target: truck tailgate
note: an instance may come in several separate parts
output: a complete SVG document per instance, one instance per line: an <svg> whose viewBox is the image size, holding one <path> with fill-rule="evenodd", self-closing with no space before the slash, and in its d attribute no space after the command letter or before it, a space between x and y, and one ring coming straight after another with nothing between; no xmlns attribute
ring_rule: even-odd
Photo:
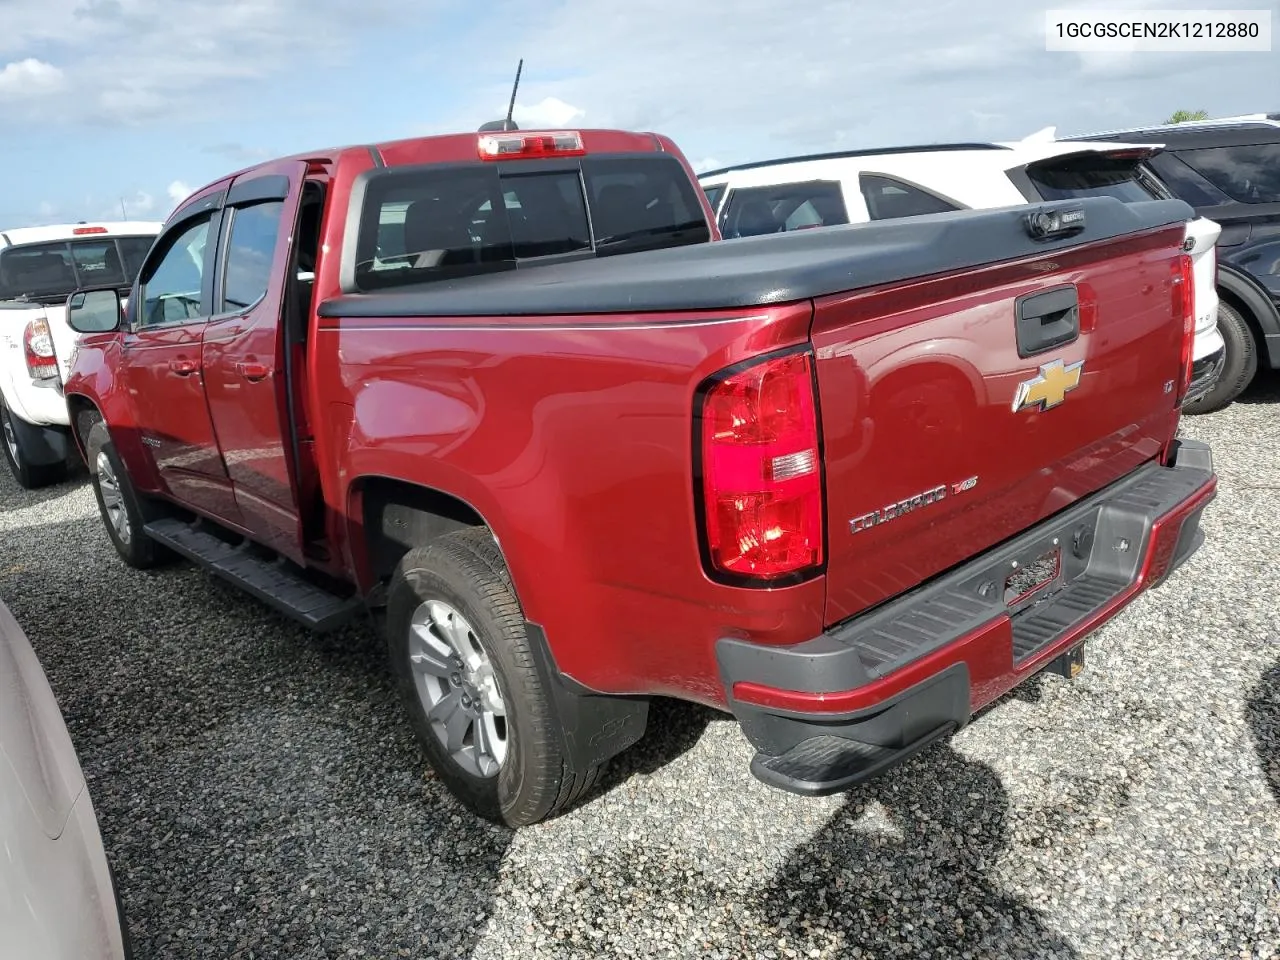
<svg viewBox="0 0 1280 960"><path fill-rule="evenodd" d="M1173 433L1183 333L1177 279L1183 225L943 276L817 300L813 330L826 468L828 551L826 621L833 624L906 591L1057 512L1157 457ZM994 586L1013 599L1053 574L1055 558L1046 557L1042 571L1010 571L1014 579Z"/></svg>

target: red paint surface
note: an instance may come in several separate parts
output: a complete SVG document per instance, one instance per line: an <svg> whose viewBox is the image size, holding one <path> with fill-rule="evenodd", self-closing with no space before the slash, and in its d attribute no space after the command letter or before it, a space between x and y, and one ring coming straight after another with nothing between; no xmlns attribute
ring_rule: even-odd
<svg viewBox="0 0 1280 960"><path fill-rule="evenodd" d="M243 315L215 321L181 349L202 349L208 397L187 396L176 384L133 394L122 376L121 351L133 333L85 337L67 386L68 396L101 409L137 486L223 521L323 571L371 589L359 502L369 478L391 478L445 492L476 509L499 539L527 618L543 624L560 668L596 691L676 695L724 706L713 646L723 636L785 646L813 638L827 625L966 557L1155 456L1168 443L1178 417L1172 399L1154 388L1177 374L1179 330L1169 329L1169 263L1182 239L1182 225L1116 244L841 297L750 310L600 317L403 320L311 318L300 403L302 461L294 465L283 437L284 395L276 379L232 391L241 362L281 368L278 327L285 240L275 254L275 278L264 302ZM708 374L767 351L804 344L811 338L816 350L826 471L830 572L800 585L764 590L714 584L703 574L694 513L693 391ZM1066 282L1078 283L1083 309L1081 342L1051 356L1087 360L1084 382L1063 407L1042 415L1010 413L1012 392L1038 365L1012 356L1011 298ZM296 190L304 176L328 184L314 303L338 295L338 265L352 180L375 163L368 147L289 158L251 171L287 173ZM982 478L974 491L851 538L848 518L937 484L961 481L972 473ZM385 143L378 150L386 165L475 160L476 134ZM139 438L162 424L202 473L198 484L176 476ZM689 165L671 142L655 135L583 131L588 152L664 149ZM1002 684L997 638L973 653L974 684ZM328 560L315 559L299 540L299 511L315 516ZM231 183L233 176L201 190L191 204Z"/></svg>

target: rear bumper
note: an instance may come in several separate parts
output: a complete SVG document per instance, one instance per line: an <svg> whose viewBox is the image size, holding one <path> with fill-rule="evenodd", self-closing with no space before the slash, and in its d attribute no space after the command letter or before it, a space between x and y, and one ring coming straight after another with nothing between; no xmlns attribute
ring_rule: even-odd
<svg viewBox="0 0 1280 960"><path fill-rule="evenodd" d="M757 751L751 771L766 783L797 793L819 795L840 791L889 769L929 743L966 725L971 715L1072 649L1146 588L1157 586L1204 542L1199 517L1217 490L1209 447L1198 442L1176 441L1171 466L1149 465L1022 534L907 595L835 627L815 639L790 647L772 647L726 638L717 643L717 660L731 709ZM1010 573L1058 550L1057 574L1033 592L1006 602L1005 585Z"/></svg>
<svg viewBox="0 0 1280 960"><path fill-rule="evenodd" d="M18 373L10 383L8 394L8 401L12 411L18 414L23 421L39 426L68 426L69 422L66 400L63 393L61 381L55 378L48 381L36 382Z"/></svg>
<svg viewBox="0 0 1280 960"><path fill-rule="evenodd" d="M1220 347L1216 351L1200 359L1193 362L1191 382L1183 402L1185 404L1198 398L1210 390L1216 382L1225 364L1225 347Z"/></svg>

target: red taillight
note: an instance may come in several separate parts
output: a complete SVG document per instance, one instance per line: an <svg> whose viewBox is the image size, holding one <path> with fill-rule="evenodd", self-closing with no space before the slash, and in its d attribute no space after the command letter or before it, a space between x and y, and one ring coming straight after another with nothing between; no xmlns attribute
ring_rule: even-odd
<svg viewBox="0 0 1280 960"><path fill-rule="evenodd" d="M772 581L818 568L823 562L823 510L817 414L811 354L804 352L770 358L716 379L703 395L701 406L702 515L709 573L719 579Z"/></svg>
<svg viewBox="0 0 1280 960"><path fill-rule="evenodd" d="M85 226L83 227L77 227L73 229L73 235L107 234L107 228L100 226Z"/></svg>
<svg viewBox="0 0 1280 960"><path fill-rule="evenodd" d="M1196 324L1195 309L1194 269L1191 256L1187 254L1179 254L1173 268L1173 310L1175 318L1180 318L1182 323L1182 336L1180 360L1180 377L1177 394L1177 399L1180 404L1189 389L1192 377L1195 328Z"/></svg>
<svg viewBox="0 0 1280 960"><path fill-rule="evenodd" d="M585 150L580 133L573 131L555 131L557 132L503 133L486 134L479 137L477 149L480 159L491 160L583 155Z"/></svg>
<svg viewBox="0 0 1280 960"><path fill-rule="evenodd" d="M25 360L29 375L34 380L44 380L54 378L58 375L54 346L48 323L43 317L30 321L26 326L23 339Z"/></svg>

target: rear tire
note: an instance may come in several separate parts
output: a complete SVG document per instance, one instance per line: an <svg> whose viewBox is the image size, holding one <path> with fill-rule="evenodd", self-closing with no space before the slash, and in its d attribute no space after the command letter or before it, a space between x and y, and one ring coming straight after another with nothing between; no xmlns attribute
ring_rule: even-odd
<svg viewBox="0 0 1280 960"><path fill-rule="evenodd" d="M147 521L154 518L156 510L138 495L117 452L104 423L99 422L91 429L85 444L92 485L106 532L117 552L126 564L137 569L147 569L173 560L177 555L149 537L144 528Z"/></svg>
<svg viewBox="0 0 1280 960"><path fill-rule="evenodd" d="M7 464L17 483L26 490L35 489L59 482L66 478L68 471L66 461L50 464L39 464L31 462L28 438L31 432L46 429L22 421L14 415L0 398L0 449Z"/></svg>
<svg viewBox="0 0 1280 960"><path fill-rule="evenodd" d="M1182 412L1193 415L1215 412L1229 405L1245 390L1256 374L1258 365L1257 352L1258 346L1248 322L1236 308L1225 302L1220 302L1217 323L1225 344L1225 360L1223 368L1215 384L1205 394L1185 405Z"/></svg>
<svg viewBox="0 0 1280 960"><path fill-rule="evenodd" d="M388 594L387 635L391 664L419 742L430 764L455 798L480 817L515 828L536 823L574 803L594 785L603 764L577 774L568 771L551 694L539 675L524 624L524 617L500 551L490 532L482 527L455 532L406 553L395 571Z"/></svg>

